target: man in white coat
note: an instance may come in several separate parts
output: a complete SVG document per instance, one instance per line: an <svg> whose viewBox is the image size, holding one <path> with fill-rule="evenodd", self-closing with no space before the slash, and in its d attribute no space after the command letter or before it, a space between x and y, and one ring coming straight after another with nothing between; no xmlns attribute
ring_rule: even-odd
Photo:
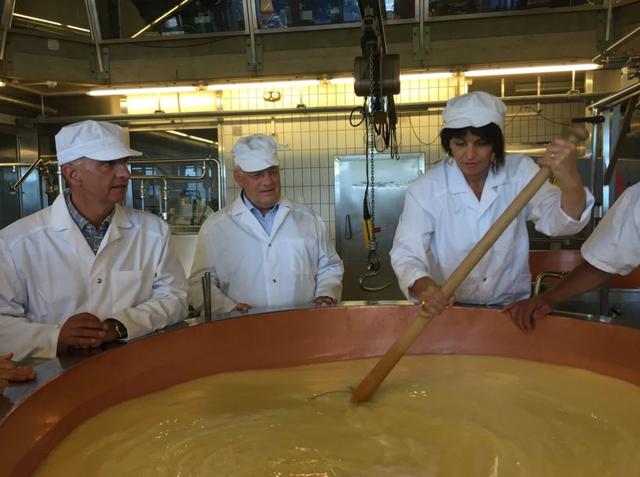
<svg viewBox="0 0 640 477"><path fill-rule="evenodd" d="M292 307L308 304L334 304L340 299L342 288L343 265L330 239L326 225L315 211L281 197L279 162L276 156L276 142L269 136L258 134L239 139L232 150L235 165L234 178L242 190L240 196L231 204L207 219L200 229L192 270L189 280L189 302L197 310L203 310L203 294L200 279L206 271L211 272L212 289L211 294L212 312L246 311L256 307Z"/></svg>
<svg viewBox="0 0 640 477"><path fill-rule="evenodd" d="M640 265L640 183L636 183L622 194L581 247L581 253L584 261L553 288L540 296L518 302L505 308L505 313L509 314L516 325L525 332L533 329L536 320L550 313L556 305L575 296L601 286L614 275L628 275L632 270Z"/></svg>
<svg viewBox="0 0 640 477"><path fill-rule="evenodd" d="M150 214L126 208L119 204L125 197L130 173L127 167L128 157L142 154L130 149L119 126L105 122L85 121L64 127L55 137L58 161L70 190L62 192L51 206L18 221L0 231L0 354L13 353L17 361L29 357L50 358L70 348L96 348L107 342L135 338L183 319L187 313L187 284L183 269L169 244L170 234L167 224Z"/></svg>

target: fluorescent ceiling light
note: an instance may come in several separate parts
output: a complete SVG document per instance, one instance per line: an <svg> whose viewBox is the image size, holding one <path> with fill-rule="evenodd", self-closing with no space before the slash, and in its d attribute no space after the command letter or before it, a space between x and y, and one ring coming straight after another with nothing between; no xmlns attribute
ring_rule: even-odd
<svg viewBox="0 0 640 477"><path fill-rule="evenodd" d="M585 71L598 69L599 65L591 63L586 64L573 64L557 65L537 66L523 67L503 68L489 69L471 70L464 73L465 77L479 77L496 76L511 75L526 74L545 73L562 72Z"/></svg>
<svg viewBox="0 0 640 477"><path fill-rule="evenodd" d="M24 20L52 25L55 26L68 28L74 30L90 33L89 29L78 27L76 26L63 24L59 22L53 21L46 19L22 14L13 12L13 16Z"/></svg>
<svg viewBox="0 0 640 477"><path fill-rule="evenodd" d="M454 73L450 72L427 72L423 73L400 74L400 80L410 80L431 79L444 79L449 78L454 76Z"/></svg>
<svg viewBox="0 0 640 477"><path fill-rule="evenodd" d="M135 38L137 37L156 24L173 13L177 10L181 8L192 0L184 0L177 5L161 15L133 35L132 34L131 38Z"/></svg>
<svg viewBox="0 0 640 477"><path fill-rule="evenodd" d="M237 83L209 84L206 88L208 91L214 91L248 89L261 89L285 87L319 86L321 80L314 79L309 80L302 80L280 81L259 82Z"/></svg>
<svg viewBox="0 0 640 477"><path fill-rule="evenodd" d="M421 73L400 74L400 80L409 80L432 79L443 79L452 77L455 74L451 72L425 72ZM336 78L330 78L329 83L334 85L343 84L354 84L354 77L338 77Z"/></svg>
<svg viewBox="0 0 640 477"><path fill-rule="evenodd" d="M217 144L213 141L199 136L191 135L175 130L168 130L165 132L178 136L183 137L208 144L214 145Z"/></svg>
<svg viewBox="0 0 640 477"><path fill-rule="evenodd" d="M355 80L354 79L353 77L340 77L336 78L333 78L329 79L329 83L334 85L345 84L353 84Z"/></svg>
<svg viewBox="0 0 640 477"><path fill-rule="evenodd" d="M198 86L169 86L167 87L132 88L116 89L104 89L90 90L87 94L91 96L104 96L127 95L135 95L156 94L171 93L194 92L198 90Z"/></svg>

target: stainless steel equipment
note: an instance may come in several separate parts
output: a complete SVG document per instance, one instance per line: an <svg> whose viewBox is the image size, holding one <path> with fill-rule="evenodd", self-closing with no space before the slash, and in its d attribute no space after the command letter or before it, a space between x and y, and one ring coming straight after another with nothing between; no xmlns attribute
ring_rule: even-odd
<svg viewBox="0 0 640 477"><path fill-rule="evenodd" d="M380 259L380 269L377 274L368 276L368 251L364 243L361 222L363 215L363 202L367 176L365 155L346 155L336 156L334 162L335 190L336 247L345 265L343 300L390 300L403 298L390 264L389 253L403 206L405 193L409 182L423 174L425 169L425 158L423 153L405 153L399 155L399 160L391 159L390 154L376 154L374 159L375 181L375 227L380 229L376 234L377 244L377 253ZM371 292L391 281L392 285L380 290Z"/></svg>

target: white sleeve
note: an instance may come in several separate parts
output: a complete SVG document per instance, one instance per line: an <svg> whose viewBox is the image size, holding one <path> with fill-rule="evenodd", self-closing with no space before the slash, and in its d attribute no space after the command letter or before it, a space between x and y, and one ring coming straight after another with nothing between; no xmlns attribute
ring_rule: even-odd
<svg viewBox="0 0 640 477"><path fill-rule="evenodd" d="M54 358L57 353L57 342L62 324L34 323L27 316L27 305L28 301L26 288L20 280L9 250L5 243L0 239L0 356L13 352L15 361L22 360L30 356L40 358Z"/></svg>
<svg viewBox="0 0 640 477"><path fill-rule="evenodd" d="M318 269L316 279L316 288L314 298L322 296L328 296L340 301L342 290L342 281L344 270L342 261L331 241L326 224L319 216L317 216L319 235L319 250Z"/></svg>
<svg viewBox="0 0 640 477"><path fill-rule="evenodd" d="M125 324L128 332L128 339L139 337L180 321L186 318L188 312L187 301L187 292L188 286L184 271L178 257L170 243L170 234L168 226L164 225L163 249L159 261L155 265L155 276L150 297L139 305L118 311L111 317Z"/></svg>
<svg viewBox="0 0 640 477"><path fill-rule="evenodd" d="M195 310L202 311L204 308L204 304L202 284L202 278L205 272L211 272L211 307L213 313L222 313L232 311L235 307L237 303L223 293L220 289L220 280L216 270L213 254L213 245L215 242L214 234L209 222L205 221L200 230L198 236L195 254L189 278L189 303Z"/></svg>
<svg viewBox="0 0 640 477"><path fill-rule="evenodd" d="M608 273L626 275L640 264L640 182L624 192L613 205L581 248L581 252L584 258L593 266Z"/></svg>
<svg viewBox="0 0 640 477"><path fill-rule="evenodd" d="M431 238L435 230L435 219L429 212L422 207L416 196L416 188L410 186L406 192L404 207L398 225L390 253L391 263L399 283L400 288L407 299L412 299L409 289L417 279L426 276L431 276L427 254L429 249Z"/></svg>
<svg viewBox="0 0 640 477"><path fill-rule="evenodd" d="M526 218L534 223L537 231L549 236L560 236L573 235L579 232L588 224L594 203L594 198L590 191L585 187L586 201L584 210L578 220L571 217L564 212L561 207L561 190L547 180L530 201L525 210ZM526 157L521 161L516 177L524 181L523 188L540 169L531 158Z"/></svg>

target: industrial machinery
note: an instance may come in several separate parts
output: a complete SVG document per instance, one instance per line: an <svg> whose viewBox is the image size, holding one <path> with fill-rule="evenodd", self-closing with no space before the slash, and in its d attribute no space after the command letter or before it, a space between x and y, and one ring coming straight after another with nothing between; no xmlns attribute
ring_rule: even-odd
<svg viewBox="0 0 640 477"><path fill-rule="evenodd" d="M366 291L380 291L391 285L394 281L387 281L374 287L364 285L364 279L377 276L381 266L376 235L379 230L375 222L375 190L376 186L375 165L375 154L390 149L391 158L397 159L397 146L396 135L397 115L393 95L400 93L399 64L399 56L388 54L384 32L382 9L379 0L358 0L362 21L362 32L361 41L362 55L355 58L354 65L354 90L357 96L365 97L364 106L353 110L350 119L352 126L365 125L365 167L366 185L363 198L362 230L365 247L368 251L367 271L360 275L359 282L362 289ZM354 117L358 113L361 117L359 121L354 122Z"/></svg>

